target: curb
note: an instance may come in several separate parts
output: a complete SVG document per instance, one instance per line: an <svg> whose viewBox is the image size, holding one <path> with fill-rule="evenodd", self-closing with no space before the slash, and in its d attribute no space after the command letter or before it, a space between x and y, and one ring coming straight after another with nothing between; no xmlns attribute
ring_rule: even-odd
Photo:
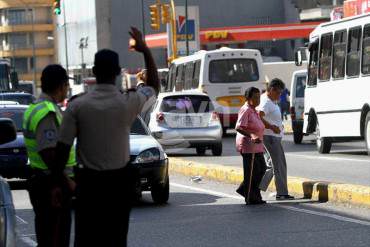
<svg viewBox="0 0 370 247"><path fill-rule="evenodd" d="M314 181L309 179L294 177L288 177L288 188L290 193L295 195L302 196L306 199L315 200L321 202L326 202L337 203L370 208L370 187L358 185L346 184L341 184L322 181ZM170 157L169 160L169 172L180 173L189 176L200 176L221 182L236 184L240 184L243 179L243 169L238 167L204 164L199 163L177 158ZM272 180L268 189L270 191L276 191L275 184Z"/></svg>

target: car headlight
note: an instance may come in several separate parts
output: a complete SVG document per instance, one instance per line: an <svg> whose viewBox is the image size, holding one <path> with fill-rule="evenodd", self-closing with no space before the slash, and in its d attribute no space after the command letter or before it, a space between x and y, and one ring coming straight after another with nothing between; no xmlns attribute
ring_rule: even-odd
<svg viewBox="0 0 370 247"><path fill-rule="evenodd" d="M133 163L135 164L142 163L149 163L157 161L161 160L160 159L160 151L156 148L152 148L147 150L146 150L140 153L136 158Z"/></svg>

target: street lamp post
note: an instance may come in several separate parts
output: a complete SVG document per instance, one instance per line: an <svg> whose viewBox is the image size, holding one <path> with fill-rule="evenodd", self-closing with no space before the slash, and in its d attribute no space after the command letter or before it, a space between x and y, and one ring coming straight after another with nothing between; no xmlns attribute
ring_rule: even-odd
<svg viewBox="0 0 370 247"><path fill-rule="evenodd" d="M186 43L186 54L188 57L189 53L189 46L188 31L189 31L188 28L188 0L185 0L185 27Z"/></svg>
<svg viewBox="0 0 370 247"><path fill-rule="evenodd" d="M69 68L68 51L68 46L67 41L68 43L67 36L67 24L66 19L65 2L67 1L63 1L63 14L64 28L65 44L65 53L66 67L67 75L69 75Z"/></svg>
<svg viewBox="0 0 370 247"><path fill-rule="evenodd" d="M79 47L81 50L81 77L84 78L85 74L86 63L85 65L84 61L84 51L82 51L88 47L88 37L84 37L80 39Z"/></svg>
<svg viewBox="0 0 370 247"><path fill-rule="evenodd" d="M144 7L144 0L141 0L141 10L142 14L141 12L142 16L142 29L144 40L145 38L146 33L145 30L145 22Z"/></svg>

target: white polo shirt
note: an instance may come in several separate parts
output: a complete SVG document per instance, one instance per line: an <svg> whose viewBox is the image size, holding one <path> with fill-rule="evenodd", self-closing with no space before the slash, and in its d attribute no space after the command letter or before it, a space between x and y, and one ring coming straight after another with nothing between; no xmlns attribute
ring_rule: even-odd
<svg viewBox="0 0 370 247"><path fill-rule="evenodd" d="M264 118L269 124L278 126L281 130L280 134L276 134L270 129L265 129L264 134L265 135L273 136L278 137L283 137L284 133L283 134L284 130L281 116L281 112L277 102L272 101L267 95L266 93L265 93L261 95L261 99L260 104L256 109L260 111L264 112L265 116Z"/></svg>

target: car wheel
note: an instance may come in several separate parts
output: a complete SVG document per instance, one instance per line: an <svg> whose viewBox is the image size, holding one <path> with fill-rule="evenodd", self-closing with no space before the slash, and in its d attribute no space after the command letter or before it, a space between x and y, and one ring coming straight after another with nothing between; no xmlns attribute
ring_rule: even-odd
<svg viewBox="0 0 370 247"><path fill-rule="evenodd" d="M221 156L222 154L222 143L221 143L214 145L212 148L212 154L215 156Z"/></svg>
<svg viewBox="0 0 370 247"><path fill-rule="evenodd" d="M332 142L330 137L321 137L320 132L319 124L317 121L316 130L316 143L317 149L319 153L324 154L330 153L331 145L332 147Z"/></svg>
<svg viewBox="0 0 370 247"><path fill-rule="evenodd" d="M206 148L204 147L197 147L196 150L196 152L198 156L202 156L205 155L206 151Z"/></svg>
<svg viewBox="0 0 370 247"><path fill-rule="evenodd" d="M153 200L156 204L166 204L169 198L169 178L167 174L166 179L166 180L164 184L161 183L159 184L152 185L151 191L151 195Z"/></svg>
<svg viewBox="0 0 370 247"><path fill-rule="evenodd" d="M294 130L293 131L293 135L294 143L297 144L301 144L302 142L303 137L303 133L302 131Z"/></svg>
<svg viewBox="0 0 370 247"><path fill-rule="evenodd" d="M368 112L365 120L364 134L365 138L366 147L368 155L370 155L370 112Z"/></svg>

